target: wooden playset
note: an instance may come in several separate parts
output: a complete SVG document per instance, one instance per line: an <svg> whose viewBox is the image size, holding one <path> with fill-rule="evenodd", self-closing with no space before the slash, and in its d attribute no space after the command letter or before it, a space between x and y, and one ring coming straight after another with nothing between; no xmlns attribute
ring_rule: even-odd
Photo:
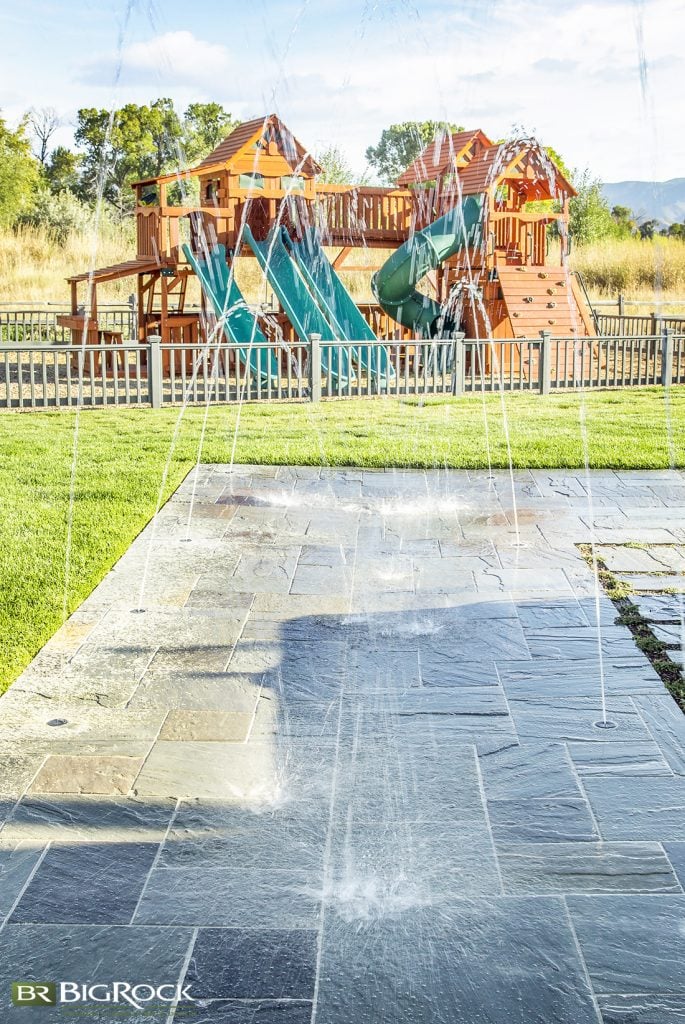
<svg viewBox="0 0 685 1024"><path fill-rule="evenodd" d="M323 184L319 179L321 168L275 114L241 124L195 168L134 183L137 253L130 261L70 277L71 315L64 320L77 342L103 340L98 325L98 286L123 277L136 278L139 341L156 333L165 342L195 343L204 337L204 315L187 304L187 282L193 268L184 251L198 255L220 245L228 263L233 257L254 255L245 235L261 243L282 228L295 240L314 226L323 245L338 250L331 258L333 268L339 271L354 248L398 250L471 197L478 197L483 214L470 242L433 268L424 287L442 307L448 308L460 286L466 294L459 306L460 323L450 325L472 337L515 338L536 336L541 330L557 336L582 336L595 334L590 308L576 278L567 269L569 202L575 190L532 139L496 145L479 129L436 138L400 177L395 188ZM413 330L396 322L381 293L380 302L359 307L378 337L411 338ZM285 339L293 334L284 309L279 313ZM199 189L199 203L182 200L192 188ZM82 290L88 284L89 310L80 305Z"/></svg>

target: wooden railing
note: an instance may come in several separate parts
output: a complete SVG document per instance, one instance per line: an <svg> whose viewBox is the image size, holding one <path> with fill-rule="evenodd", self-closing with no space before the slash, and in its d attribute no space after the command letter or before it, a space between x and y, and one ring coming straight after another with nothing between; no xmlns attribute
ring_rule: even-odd
<svg viewBox="0 0 685 1024"><path fill-rule="evenodd" d="M395 243L404 241L411 229L414 206L413 195L409 190L390 190L382 188L318 185L317 190L317 220L326 241L334 245L373 243Z"/></svg>

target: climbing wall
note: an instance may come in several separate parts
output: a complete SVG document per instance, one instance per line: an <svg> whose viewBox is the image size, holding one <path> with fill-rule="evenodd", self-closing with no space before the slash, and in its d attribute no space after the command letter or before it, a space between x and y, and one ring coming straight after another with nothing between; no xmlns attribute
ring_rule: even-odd
<svg viewBox="0 0 685 1024"><path fill-rule="evenodd" d="M594 331L591 313L574 277L560 267L498 266L498 272L502 318L510 321L512 337L535 337L542 329L558 336L593 335Z"/></svg>

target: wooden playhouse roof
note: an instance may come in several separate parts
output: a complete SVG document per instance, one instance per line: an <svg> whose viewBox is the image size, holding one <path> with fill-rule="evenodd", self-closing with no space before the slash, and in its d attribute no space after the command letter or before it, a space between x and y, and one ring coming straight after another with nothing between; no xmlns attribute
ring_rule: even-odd
<svg viewBox="0 0 685 1024"><path fill-rule="evenodd" d="M577 193L555 164L544 152L538 143L533 140L524 140L492 145L478 153L468 165L459 169L459 180L462 194L471 195L486 192L501 179L522 174L530 184L537 182L548 186L540 190L540 198L545 198L543 192L564 193L568 196L573 196ZM554 189L549 188L549 168L553 171Z"/></svg>
<svg viewBox="0 0 685 1024"><path fill-rule="evenodd" d="M527 159L528 177L537 175L537 180L544 183L548 176L544 164L552 164L557 191L572 196L576 193L572 186L553 162L543 152L539 144L532 140L506 142L501 144L493 144L481 130L456 133L449 137L442 136L432 142L403 173L398 179L398 185L403 186L434 180L447 172L465 155L477 138L482 146L469 162L457 167L461 192L466 196L488 191L491 186L503 178L520 172L519 164Z"/></svg>
<svg viewBox="0 0 685 1024"><path fill-rule="evenodd" d="M427 146L397 180L398 186L405 186L427 181L432 181L448 171L453 163L463 156L477 138L486 146L490 146L491 142L479 128L474 130L458 132L449 136L441 134Z"/></svg>
<svg viewBox="0 0 685 1024"><path fill-rule="evenodd" d="M275 114L272 114L241 123L203 160L196 167L134 182L131 187L142 185L175 181L190 176L197 176L225 168L253 144L271 127L275 128L277 137L281 142L284 157L294 165L299 165L305 173L313 177L321 172L322 168Z"/></svg>
<svg viewBox="0 0 685 1024"><path fill-rule="evenodd" d="M277 138L280 142L285 158L302 167L305 172L313 176L321 172L321 167L274 113L242 123L213 150L202 162L193 169L192 174L202 174L212 170L225 167L271 128L275 129Z"/></svg>

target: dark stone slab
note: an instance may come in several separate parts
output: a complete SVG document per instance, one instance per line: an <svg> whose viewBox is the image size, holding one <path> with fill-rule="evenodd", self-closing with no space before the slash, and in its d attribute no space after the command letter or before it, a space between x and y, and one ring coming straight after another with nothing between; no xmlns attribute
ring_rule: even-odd
<svg viewBox="0 0 685 1024"><path fill-rule="evenodd" d="M614 893L680 892L679 884L661 846L656 843L581 843L525 844L509 848L499 846L498 859L502 874L505 892L516 895L554 893Z"/></svg>
<svg viewBox="0 0 685 1024"><path fill-rule="evenodd" d="M643 995L598 995L598 1002L604 1024L685 1024L685 996L665 994L653 995L645 994Z"/></svg>
<svg viewBox="0 0 685 1024"><path fill-rule="evenodd" d="M510 798L550 798L565 797L578 798L582 795L564 744L557 743L534 743L515 744L489 754L482 754L479 759L485 793L487 799Z"/></svg>
<svg viewBox="0 0 685 1024"><path fill-rule="evenodd" d="M279 930L250 931L227 929L200 929L185 980L191 987L193 997L200 999L282 1000L286 999L311 1000L314 993L318 933L314 930L287 931Z"/></svg>
<svg viewBox="0 0 685 1024"><path fill-rule="evenodd" d="M111 842L140 843L162 842L175 807L174 801L168 800L143 801L130 798L120 798L81 796L70 796L62 799L50 798L25 797L16 809L3 834L9 834L13 838L42 842L50 841L107 843Z"/></svg>
<svg viewBox="0 0 685 1024"><path fill-rule="evenodd" d="M646 840L667 841L685 841L685 777L617 778L605 777L585 779L585 788L604 839L632 841Z"/></svg>
<svg viewBox="0 0 685 1024"><path fill-rule="evenodd" d="M603 658L602 670L597 657L564 661L556 659L537 659L527 664L519 662L497 662L497 669L508 696L521 699L552 695L565 696L570 693L577 697L596 698L600 692L602 671L607 695L663 694L663 683L643 653L636 651L630 658Z"/></svg>
<svg viewBox="0 0 685 1024"><path fill-rule="evenodd" d="M646 741L606 742L571 742L566 745L573 764L580 776L593 776L614 775L623 777L630 776L668 775L672 774L657 744L650 740Z"/></svg>
<svg viewBox="0 0 685 1024"><path fill-rule="evenodd" d="M79 983L108 983L118 980L155 985L175 984L181 976L193 936L192 929L113 926L9 924L2 932L3 951L0 960L0 1014L2 1020L26 1022L27 1007L11 1007L11 982L22 979L42 981L47 979L70 980ZM98 1007L92 1003L88 1008L87 1021L99 1024L121 1018L114 1014L111 1004ZM168 1006L161 1017L157 1010L136 1011L129 1018L124 1010L121 1020L137 1020L141 1024L162 1024L168 1013ZM53 1009L45 1010L45 1020L70 1020L79 1018L72 1009L68 1013ZM34 1015L43 1020L43 1014L34 1009Z"/></svg>
<svg viewBox="0 0 685 1024"><path fill-rule="evenodd" d="M606 715L613 725L611 729L598 728L597 723L603 721L604 711L601 702L597 699L550 696L544 695L537 700L510 698L509 705L519 739L523 743L553 739L566 742L595 742L604 744L614 742L648 741L652 738L634 707L626 697L610 696L607 700Z"/></svg>
<svg viewBox="0 0 685 1024"><path fill-rule="evenodd" d="M328 822L318 807L305 802L296 803L289 801L280 806L254 811L236 806L227 806L218 802L192 802L181 803L161 852L159 867L219 867L250 868L257 864L265 871L275 870L320 871L322 867Z"/></svg>
<svg viewBox="0 0 685 1024"><path fill-rule="evenodd" d="M568 798L488 800L488 810L494 838L497 844L532 843L592 842L600 838L585 800Z"/></svg>
<svg viewBox="0 0 685 1024"><path fill-rule="evenodd" d="M682 886L685 890L685 842L668 842L663 844L665 851Z"/></svg>
<svg viewBox="0 0 685 1024"><path fill-rule="evenodd" d="M685 716L680 708L668 693L664 692L658 695L636 697L634 703L658 745L667 764L674 773L685 777Z"/></svg>
<svg viewBox="0 0 685 1024"><path fill-rule="evenodd" d="M446 901L438 907L414 907L372 920L357 916L345 920L343 907L325 917L316 1019L329 1024L377 1024L426 1024L486 1021L497 1024L596 1024L597 1016L561 900L508 898Z"/></svg>
<svg viewBox="0 0 685 1024"><path fill-rule="evenodd" d="M95 844L87 843L74 846L52 846L47 852L11 917L12 923L97 924L129 924L158 850L158 844L129 844L123 843Z"/></svg>
<svg viewBox="0 0 685 1024"><path fill-rule="evenodd" d="M35 868L42 851L42 846L21 845L4 840L0 834L0 925L6 919Z"/></svg>
<svg viewBox="0 0 685 1024"><path fill-rule="evenodd" d="M516 601L516 609L524 630L536 631L543 627L560 627L564 628L585 627L590 625L586 616L579 603L573 599L558 601Z"/></svg>
<svg viewBox="0 0 685 1024"><path fill-rule="evenodd" d="M341 755L336 779L335 808L340 815L346 815L353 821L379 822L412 821L484 821L484 810L474 753L472 745L455 746L449 736L431 735L420 722L422 728L412 736L409 732L371 738L357 747L354 743Z"/></svg>
<svg viewBox="0 0 685 1024"><path fill-rule="evenodd" d="M267 1000L250 1002L217 1000L204 1002L196 1007L183 1003L177 1011L175 1019L178 1024L310 1024L312 1016L312 1003L292 1000L281 1002Z"/></svg>
<svg viewBox="0 0 685 1024"><path fill-rule="evenodd" d="M682 596L675 594L634 595L631 599L645 618L653 622L679 622L681 618L683 605Z"/></svg>
<svg viewBox="0 0 685 1024"><path fill-rule="evenodd" d="M349 906L355 899L361 909L371 904L380 908L387 900L399 906L411 899L438 904L446 896L456 897L500 894L501 888L491 837L485 822L417 822L397 821L380 824L352 821L346 813L335 820L332 833L330 871L326 886L326 898L329 904L342 903Z"/></svg>
<svg viewBox="0 0 685 1024"><path fill-rule="evenodd" d="M524 628L527 643L533 658L572 660L585 660L597 658L599 643L604 655L613 658L630 657L634 652L634 641L630 632L626 627L603 626L598 638L597 627L586 626L581 628L564 626L558 627L536 625Z"/></svg>
<svg viewBox="0 0 685 1024"><path fill-rule="evenodd" d="M579 942L595 991L606 994L630 994L636 992L657 995L661 993L685 994L685 972L681 969L685 958L685 930L682 925L685 912L685 895L662 895L658 897L639 895L618 896L569 896L567 902Z"/></svg>
<svg viewBox="0 0 685 1024"><path fill-rule="evenodd" d="M317 928L320 902L324 879L313 872L276 871L266 872L256 863L248 869L224 868L159 869L152 872L136 915L135 922L143 924L208 926L232 928L281 929Z"/></svg>

